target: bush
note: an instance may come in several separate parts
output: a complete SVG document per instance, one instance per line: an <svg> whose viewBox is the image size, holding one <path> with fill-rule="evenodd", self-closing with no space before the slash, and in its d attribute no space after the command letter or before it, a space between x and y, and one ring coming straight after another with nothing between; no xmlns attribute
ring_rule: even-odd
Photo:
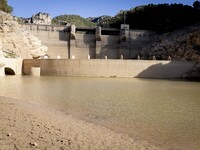
<svg viewBox="0 0 200 150"><path fill-rule="evenodd" d="M8 5L7 0L0 0L0 10L1 10L7 13L11 13L13 10L13 8L12 7Z"/></svg>

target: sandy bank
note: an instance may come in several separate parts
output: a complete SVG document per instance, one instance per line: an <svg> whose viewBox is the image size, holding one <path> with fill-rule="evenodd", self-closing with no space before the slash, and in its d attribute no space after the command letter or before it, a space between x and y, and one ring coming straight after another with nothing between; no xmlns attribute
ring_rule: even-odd
<svg viewBox="0 0 200 150"><path fill-rule="evenodd" d="M31 149L39 149L58 150L56 149L64 150L73 149L71 150L81 149L79 150L86 149L84 150L95 149L99 150L101 149L132 150L162 149L151 145L149 143L142 141L136 141L126 135L122 134L115 133L110 130L103 127L99 126L76 119L71 116L58 111L41 106L24 102L10 98L0 97L0 150L10 150L14 149L18 150Z"/></svg>

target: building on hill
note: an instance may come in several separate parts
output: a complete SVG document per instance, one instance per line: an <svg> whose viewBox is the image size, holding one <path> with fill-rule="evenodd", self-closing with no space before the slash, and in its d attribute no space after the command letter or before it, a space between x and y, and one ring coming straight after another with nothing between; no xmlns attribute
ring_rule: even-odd
<svg viewBox="0 0 200 150"><path fill-rule="evenodd" d="M44 13L40 12L36 14L29 18L16 17L15 15L13 18L14 20L19 22L21 24L30 24L45 25L51 25L52 20L51 16L47 13Z"/></svg>
<svg viewBox="0 0 200 150"><path fill-rule="evenodd" d="M37 13L37 14L32 16L30 19L30 23L44 25L51 25L51 21L52 19L50 15L46 13L42 13L41 12Z"/></svg>

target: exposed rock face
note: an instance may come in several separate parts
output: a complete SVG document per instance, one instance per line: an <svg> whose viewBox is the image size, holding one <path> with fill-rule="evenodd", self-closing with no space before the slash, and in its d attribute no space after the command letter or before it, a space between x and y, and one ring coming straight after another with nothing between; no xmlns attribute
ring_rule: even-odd
<svg viewBox="0 0 200 150"><path fill-rule="evenodd" d="M0 11L0 57L13 58L36 58L46 55L45 50L46 52L48 48L46 46L42 45L40 40L33 36L27 31L20 26L17 22L13 20L13 17L9 14Z"/></svg>
<svg viewBox="0 0 200 150"><path fill-rule="evenodd" d="M51 25L51 21L52 19L49 14L45 13L43 13L39 12L38 14L34 15L29 19L31 19L31 23L36 24L40 24L41 25L42 24L47 25Z"/></svg>
<svg viewBox="0 0 200 150"><path fill-rule="evenodd" d="M23 18L14 16L13 18L14 20L19 22L20 23L24 24L25 23L33 24L44 25L51 25L52 20L51 16L47 13L44 13L40 12L36 14L29 18Z"/></svg>
<svg viewBox="0 0 200 150"><path fill-rule="evenodd" d="M192 77L200 79L200 29L200 24L197 24L186 28L180 29L171 33L167 33L159 36L157 37L155 42L143 48L141 55L146 59L151 58L154 56L158 59L166 59L170 56L172 60L184 60L196 62L197 64L191 72L186 75L186 77L188 77L192 75Z"/></svg>
<svg viewBox="0 0 200 150"><path fill-rule="evenodd" d="M200 64L200 24L196 24L198 25L191 26L183 29L181 29L171 33L167 33L159 36L157 37L155 42L151 44L144 47L141 53L145 58L156 56L156 58L163 59L167 59L169 55L174 60L185 60L199 62Z"/></svg>

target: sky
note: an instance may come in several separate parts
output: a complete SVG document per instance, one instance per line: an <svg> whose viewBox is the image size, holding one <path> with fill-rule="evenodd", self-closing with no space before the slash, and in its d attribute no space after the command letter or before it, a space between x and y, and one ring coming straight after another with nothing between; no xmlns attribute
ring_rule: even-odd
<svg viewBox="0 0 200 150"><path fill-rule="evenodd" d="M12 15L20 17L28 18L35 14L39 12L49 13L51 17L53 17L65 14L74 14L79 15L85 18L90 17L98 17L104 15L114 16L115 15L121 10L128 10L134 7L151 3L155 4L168 3L168 4L175 3L181 3L185 5L192 5L195 0L150 0L152 1L146 0L8 0L8 4L14 8Z"/></svg>

